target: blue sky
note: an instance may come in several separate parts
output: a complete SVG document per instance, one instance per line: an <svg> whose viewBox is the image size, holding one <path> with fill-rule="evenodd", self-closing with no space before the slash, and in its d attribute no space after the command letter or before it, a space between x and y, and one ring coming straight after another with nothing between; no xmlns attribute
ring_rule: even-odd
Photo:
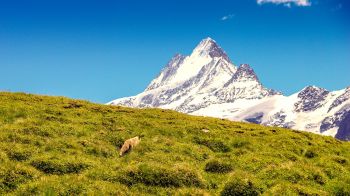
<svg viewBox="0 0 350 196"><path fill-rule="evenodd" d="M248 63L254 68L262 83L267 87L279 90L288 95L300 90L307 85L316 85L332 90L342 89L350 85L350 13L349 2L345 0L283 0L290 3L278 3L279 0L264 0L259 3L255 0L217 0L213 1L167 0L103 0L30 0L1 0L0 5L0 90L21 91L38 94L59 95L103 103L119 97L134 95L142 91L159 72L175 53L189 54L200 40L208 36L216 40L228 54L235 64Z"/></svg>

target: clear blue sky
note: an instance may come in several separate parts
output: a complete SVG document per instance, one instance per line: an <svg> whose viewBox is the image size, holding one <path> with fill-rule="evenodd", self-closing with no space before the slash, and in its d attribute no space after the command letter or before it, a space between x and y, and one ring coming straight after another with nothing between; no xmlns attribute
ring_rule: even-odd
<svg viewBox="0 0 350 196"><path fill-rule="evenodd" d="M217 0L213 1L167 0L36 0L1 0L0 5L0 90L21 91L38 94L59 95L103 103L119 97L134 95L142 91L175 53L189 54L200 40L208 36L216 40L228 54L235 64L248 63L254 68L263 84L268 87L279 90L288 95L300 90L307 85L316 85L332 90L342 89L350 85L350 10L348 0L311 0L309 6L299 6L295 3L278 5L272 3L258 4L256 0Z"/></svg>

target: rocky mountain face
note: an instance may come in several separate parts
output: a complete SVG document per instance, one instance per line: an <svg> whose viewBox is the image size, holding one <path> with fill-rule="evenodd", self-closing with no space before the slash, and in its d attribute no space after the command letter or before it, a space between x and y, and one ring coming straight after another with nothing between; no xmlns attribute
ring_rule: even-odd
<svg viewBox="0 0 350 196"><path fill-rule="evenodd" d="M280 92L264 87L259 80L253 69L247 64L243 64L237 67L233 64L223 49L211 38L203 39L189 56L178 54L173 57L161 72L148 86L145 91L135 96L117 99L107 104L141 108L148 107L155 107L175 110L193 115L210 116L240 121L244 121L266 125L284 127L332 136L345 140L350 140L350 88L332 92L325 89L313 86L309 86L290 96L284 96Z"/></svg>

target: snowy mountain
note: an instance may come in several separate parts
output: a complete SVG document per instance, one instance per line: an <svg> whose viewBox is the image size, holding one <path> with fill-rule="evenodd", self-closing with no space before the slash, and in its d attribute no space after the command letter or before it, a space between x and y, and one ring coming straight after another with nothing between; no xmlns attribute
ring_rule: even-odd
<svg viewBox="0 0 350 196"><path fill-rule="evenodd" d="M247 64L242 64L237 68L218 44L210 38L203 39L188 57L180 54L175 55L156 78L151 82L144 92L132 97L117 99L108 103L112 105L119 105L131 107L155 107L175 110L193 115L210 116L239 121L244 121L271 126L277 126L306 131L326 135L330 135L343 140L350 140L350 87L338 91L330 92L325 89L313 86L309 86L290 96L284 96L280 92L264 87L259 80L253 69Z"/></svg>

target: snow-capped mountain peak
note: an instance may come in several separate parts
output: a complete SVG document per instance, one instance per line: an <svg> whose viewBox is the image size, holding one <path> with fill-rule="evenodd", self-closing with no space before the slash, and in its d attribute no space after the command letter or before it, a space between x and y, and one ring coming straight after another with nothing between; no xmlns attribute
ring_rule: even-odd
<svg viewBox="0 0 350 196"><path fill-rule="evenodd" d="M241 81L255 81L259 82L258 78L255 73L253 69L251 68L249 64L241 64L238 68L236 73L234 74L233 79L232 77L233 82Z"/></svg>
<svg viewBox="0 0 350 196"><path fill-rule="evenodd" d="M169 84L171 84L172 80L176 74L178 69L183 62L186 57L180 54L176 54L168 63L164 69L161 72L156 79L153 80L146 89L146 91L151 90L152 90L161 86L165 86Z"/></svg>
<svg viewBox="0 0 350 196"><path fill-rule="evenodd" d="M182 84L194 77L198 77L197 75L206 71L212 69L213 66L219 66L225 72L232 74L236 71L236 67L232 64L227 55L223 50L212 38L207 38L202 40L193 51L191 55L185 56L178 54L173 57L168 63L158 76L151 83L146 89L146 91L155 89L161 87L167 88L181 85ZM224 80L227 77L223 77Z"/></svg>
<svg viewBox="0 0 350 196"><path fill-rule="evenodd" d="M323 105L326 98L330 92L325 89L319 87L313 86L308 86L298 93L298 98L301 100L296 103L295 104L295 111L299 112L301 111L305 112L314 110L322 106Z"/></svg>
<svg viewBox="0 0 350 196"><path fill-rule="evenodd" d="M287 97L277 91L264 87L251 66L247 64L242 64L236 69L223 49L212 38L206 38L200 42L189 56L177 54L169 61L160 73L143 92L135 96L118 99L107 103L113 105L121 105L131 107L155 107L171 109L194 115L210 116L250 122L273 126L278 126L307 131L321 134L334 136L341 139L350 140L350 88L331 92L317 86L307 86L299 92Z"/></svg>
<svg viewBox="0 0 350 196"><path fill-rule="evenodd" d="M228 82L224 84L223 88L220 89L215 93L222 103L227 102L233 102L239 99L260 99L264 97L274 95L275 90L268 89L263 86L259 81L253 69L247 64L241 64L235 73L232 77Z"/></svg>
<svg viewBox="0 0 350 196"><path fill-rule="evenodd" d="M223 58L227 61L230 62L230 61L227 55L223 50L217 43L215 43L217 42L209 37L207 38L202 40L193 51L192 55L190 56L195 56L206 57L208 56L212 58L218 57L222 57Z"/></svg>

